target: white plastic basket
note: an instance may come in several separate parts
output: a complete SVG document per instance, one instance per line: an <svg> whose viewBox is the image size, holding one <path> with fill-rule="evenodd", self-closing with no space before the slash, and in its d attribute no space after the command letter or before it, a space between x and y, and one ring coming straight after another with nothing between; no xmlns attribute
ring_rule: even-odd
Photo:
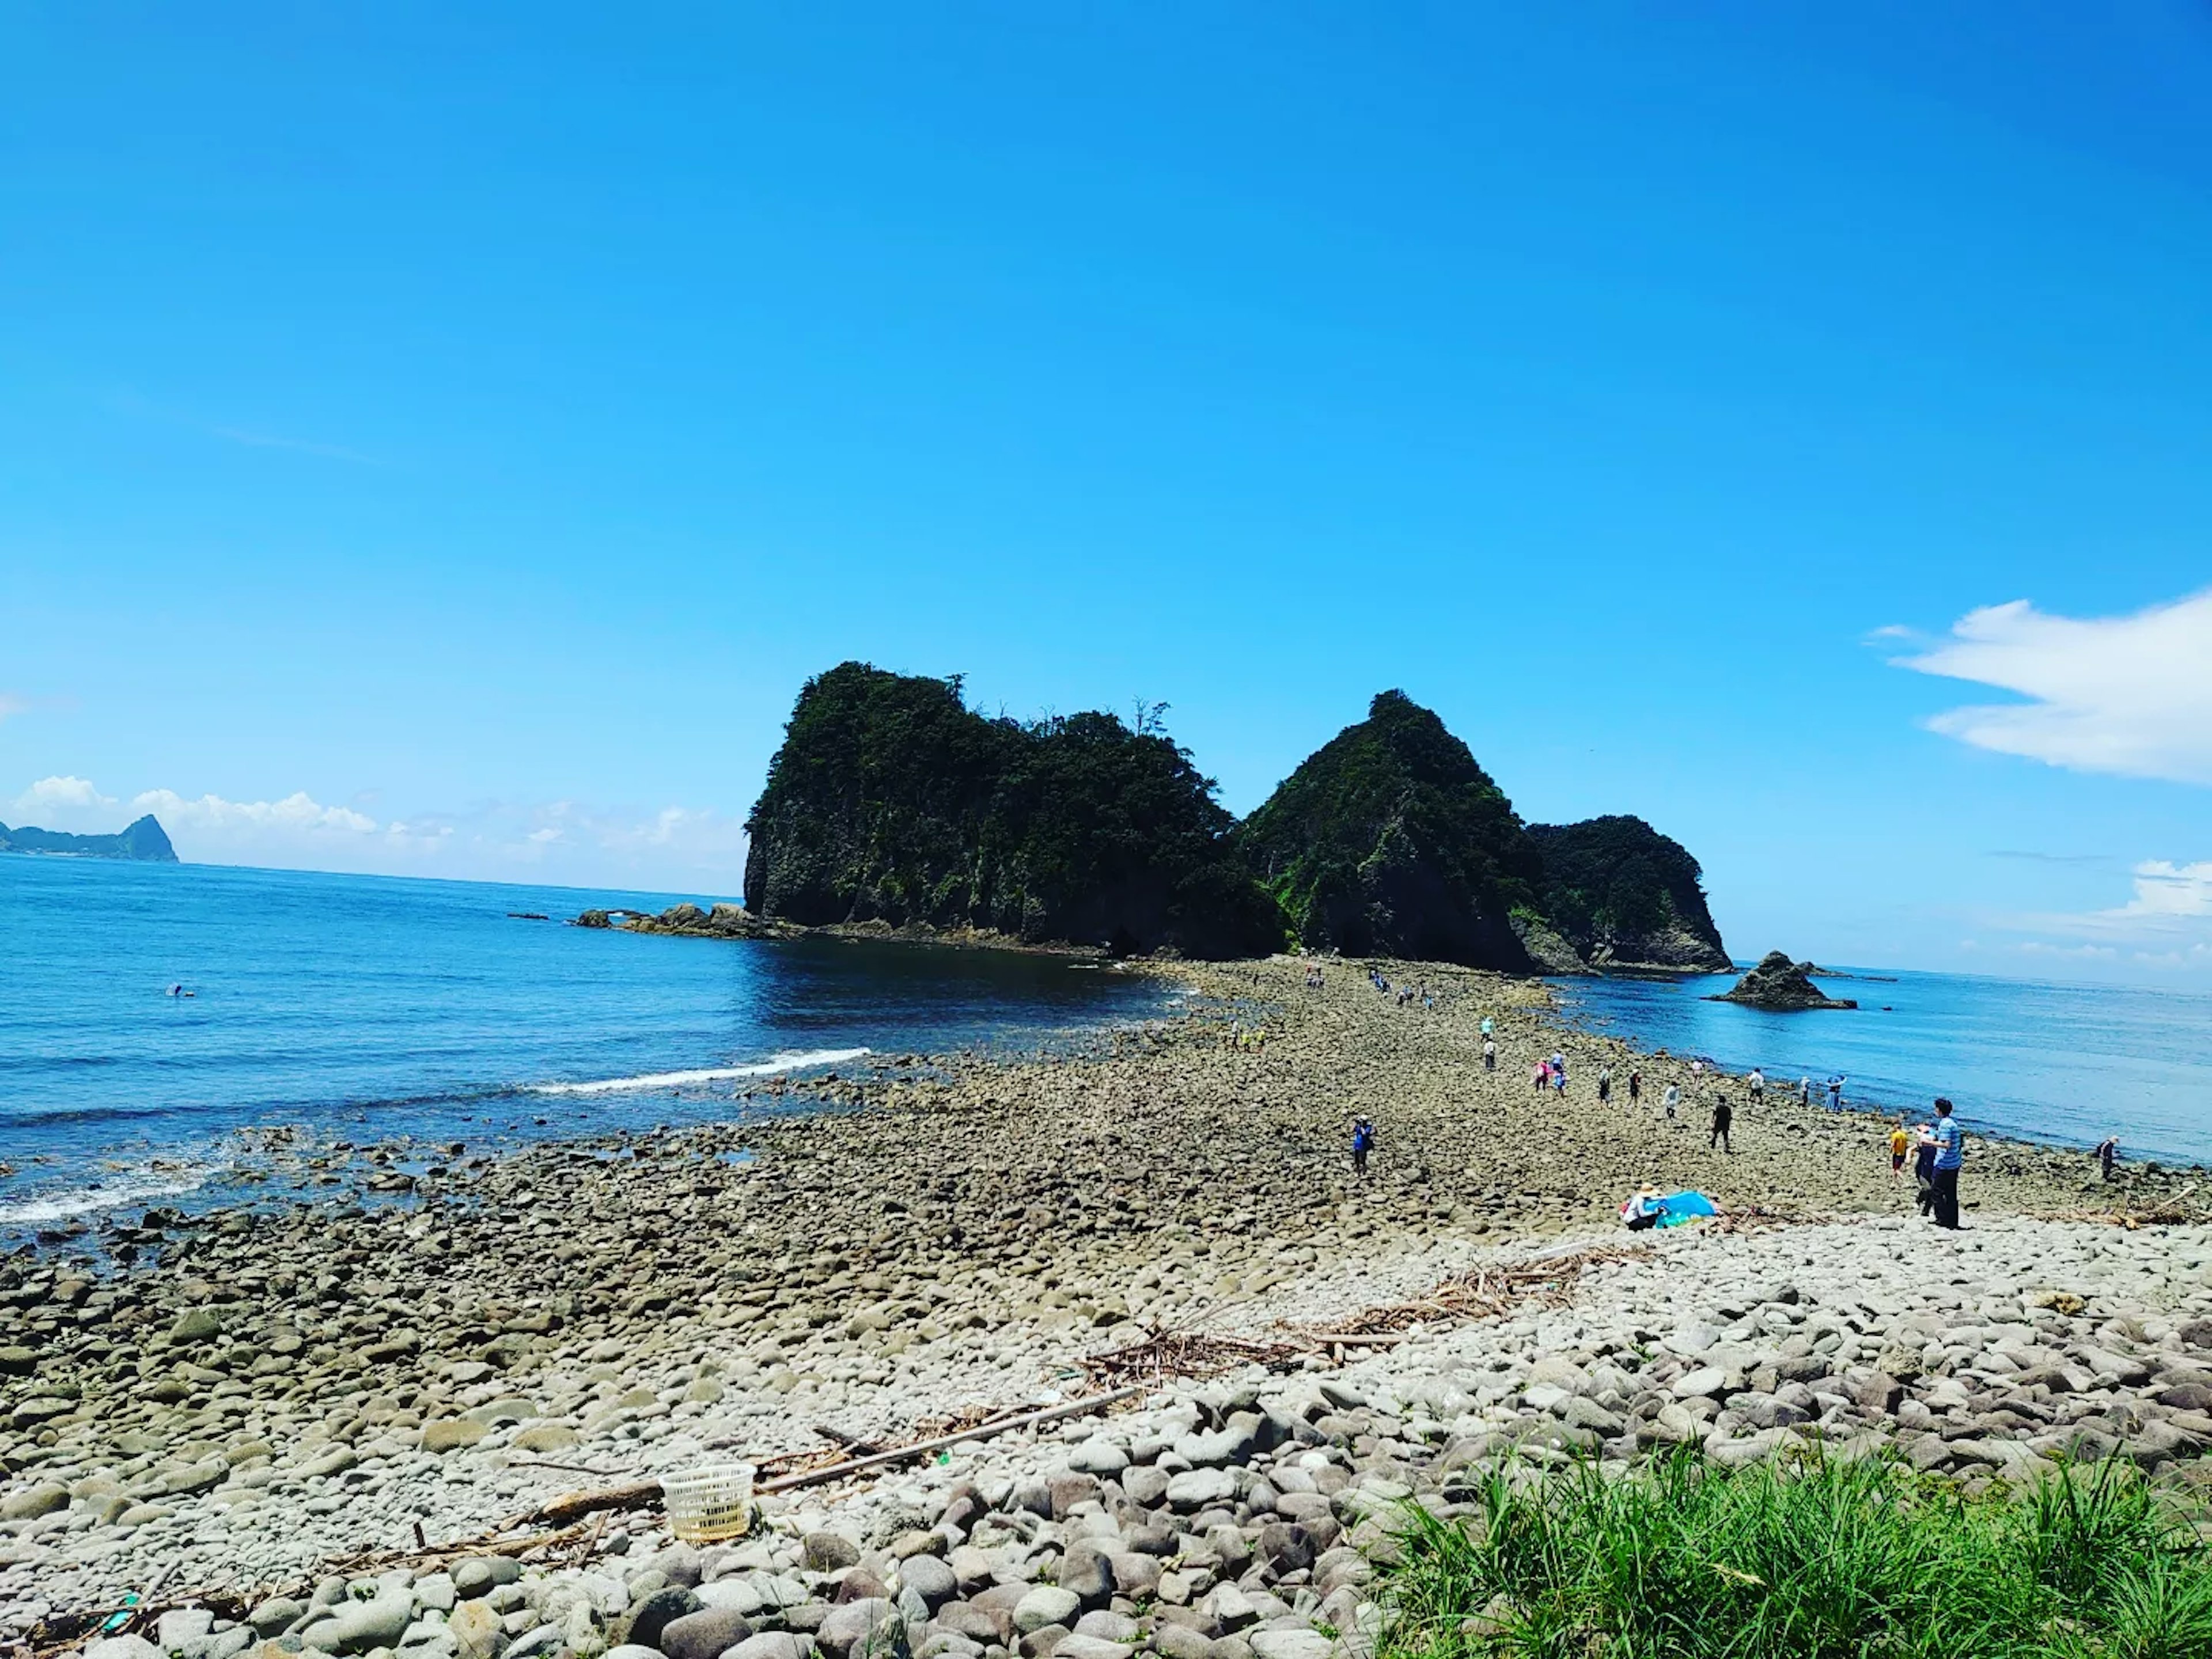
<svg viewBox="0 0 2212 1659"><path fill-rule="evenodd" d="M748 1464L729 1464L705 1468L662 1479L664 1503L672 1532L680 1541L697 1545L742 1537L750 1528L754 1467Z"/></svg>

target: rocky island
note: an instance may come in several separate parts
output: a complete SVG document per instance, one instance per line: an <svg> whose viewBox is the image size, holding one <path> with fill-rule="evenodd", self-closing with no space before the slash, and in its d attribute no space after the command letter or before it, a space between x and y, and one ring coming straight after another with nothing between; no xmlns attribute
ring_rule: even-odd
<svg viewBox="0 0 2212 1659"><path fill-rule="evenodd" d="M959 681L898 675L849 661L805 684L751 816L743 908L718 905L621 922L634 930L745 938L814 927L1227 960L1281 949L1382 955L1516 972L1713 971L1729 962L1692 855L1640 818L1615 815L1561 825L1525 825L1507 795L1435 713L1394 690L1306 760L1241 824L1216 803L1212 784L1145 712L1135 726L1096 711L1024 724L967 708Z"/></svg>
<svg viewBox="0 0 2212 1659"><path fill-rule="evenodd" d="M79 835L21 825L13 829L0 823L0 853L88 858L175 864L179 861L164 830L150 813L137 819L119 832L108 835Z"/></svg>
<svg viewBox="0 0 2212 1659"><path fill-rule="evenodd" d="M1155 728L1134 729L1114 714L1091 712L1031 722L988 717L965 706L959 680L902 676L850 661L805 683L748 825L744 910L763 920L811 926L877 923L891 931L997 934L1012 942L1091 944L1121 955L1164 952L1217 959L1263 954L1281 944L1279 917L1237 855L1231 817L1186 751Z"/></svg>
<svg viewBox="0 0 2212 1659"><path fill-rule="evenodd" d="M1857 1008L1856 1000L1832 999L1822 992L1810 978L1810 963L1793 963L1787 954L1778 951L1770 952L1729 991L1708 1000L1735 1002L1776 1012L1791 1012L1823 1009L1849 1010Z"/></svg>

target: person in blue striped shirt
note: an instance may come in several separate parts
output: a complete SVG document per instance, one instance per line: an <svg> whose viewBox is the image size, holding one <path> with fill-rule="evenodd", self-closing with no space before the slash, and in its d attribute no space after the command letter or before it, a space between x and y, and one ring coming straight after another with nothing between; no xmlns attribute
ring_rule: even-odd
<svg viewBox="0 0 2212 1659"><path fill-rule="evenodd" d="M1936 1225L1954 1231L1960 1228L1958 1182L1963 1160L1963 1130L1954 1115L1954 1103L1948 1098L1939 1097L1935 1101L1936 1121L1933 1129L1936 1152L1933 1161L1934 1216Z"/></svg>

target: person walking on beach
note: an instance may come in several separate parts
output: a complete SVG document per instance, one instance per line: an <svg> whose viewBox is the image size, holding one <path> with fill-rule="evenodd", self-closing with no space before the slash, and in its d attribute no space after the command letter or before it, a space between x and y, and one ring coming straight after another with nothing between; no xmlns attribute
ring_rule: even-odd
<svg viewBox="0 0 2212 1659"><path fill-rule="evenodd" d="M1352 1137L1352 1158L1355 1176L1363 1180L1367 1171L1368 1158L1376 1138L1374 1127L1370 1120L1363 1115L1354 1119Z"/></svg>
<svg viewBox="0 0 2212 1659"><path fill-rule="evenodd" d="M2094 1152L2100 1168L2101 1180L2109 1182L2113 1177L2114 1168L2118 1156L2118 1141L2117 1136L2109 1136L2097 1146Z"/></svg>
<svg viewBox="0 0 2212 1659"><path fill-rule="evenodd" d="M1671 1121L1676 1117L1680 1097L1680 1088L1670 1082L1664 1093L1662 1099L1664 1116Z"/></svg>
<svg viewBox="0 0 2212 1659"><path fill-rule="evenodd" d="M1917 1132L1914 1158L1914 1176L1917 1189L1917 1200L1919 1213L1924 1217L1932 1214L1934 1204L1934 1166L1936 1147L1932 1125L1923 1124Z"/></svg>
<svg viewBox="0 0 2212 1659"><path fill-rule="evenodd" d="M1811 1094L1811 1085L1809 1077L1802 1076L1797 1091L1801 1107L1809 1108Z"/></svg>
<svg viewBox="0 0 2212 1659"><path fill-rule="evenodd" d="M1954 1115L1953 1102L1940 1097L1935 1103L1936 1120L1934 1128L1936 1150L1933 1163L1933 1209L1936 1225L1950 1230L1960 1229L1959 1179L1963 1160L1963 1133Z"/></svg>
<svg viewBox="0 0 2212 1659"><path fill-rule="evenodd" d="M1750 1103L1755 1109L1763 1106L1765 1085L1765 1079L1762 1070L1755 1066L1747 1079Z"/></svg>
<svg viewBox="0 0 2212 1659"><path fill-rule="evenodd" d="M1726 1152L1732 1156L1730 1133L1732 1122L1732 1110L1725 1096L1717 1096L1713 1109L1708 1150L1717 1145Z"/></svg>
<svg viewBox="0 0 2212 1659"><path fill-rule="evenodd" d="M1642 1090L1640 1071L1632 1069L1628 1080L1628 1095L1632 1108L1639 1107Z"/></svg>
<svg viewBox="0 0 2212 1659"><path fill-rule="evenodd" d="M1911 1137L1906 1127L1905 1119L1901 1116L1887 1138L1890 1153L1893 1181L1902 1180L1905 1164L1911 1146Z"/></svg>
<svg viewBox="0 0 2212 1659"><path fill-rule="evenodd" d="M1494 1021L1492 1017L1486 1014L1481 1019L1480 1027L1480 1034L1486 1041L1494 1036Z"/></svg>
<svg viewBox="0 0 2212 1659"><path fill-rule="evenodd" d="M1498 1050L1494 1040L1486 1034L1483 1047L1484 1068L1486 1072L1495 1073Z"/></svg>
<svg viewBox="0 0 2212 1659"><path fill-rule="evenodd" d="M1608 1064L1601 1064L1596 1076L1596 1091L1598 1102L1601 1105L1609 1104L1612 1085L1612 1069Z"/></svg>
<svg viewBox="0 0 2212 1659"><path fill-rule="evenodd" d="M1843 1095L1845 1079L1841 1074L1832 1075L1827 1085L1831 1110L1840 1110L1843 1103Z"/></svg>
<svg viewBox="0 0 2212 1659"><path fill-rule="evenodd" d="M1550 1081L1550 1068L1548 1061L1540 1060L1534 1068L1534 1081L1535 1091L1540 1096L1548 1087Z"/></svg>

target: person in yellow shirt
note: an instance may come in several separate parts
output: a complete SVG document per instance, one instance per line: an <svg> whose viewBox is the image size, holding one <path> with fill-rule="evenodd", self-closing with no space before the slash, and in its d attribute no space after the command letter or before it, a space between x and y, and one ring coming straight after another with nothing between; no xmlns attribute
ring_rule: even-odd
<svg viewBox="0 0 2212 1659"><path fill-rule="evenodd" d="M1911 1138L1906 1127L1905 1119L1901 1117L1888 1138L1893 1181L1902 1179L1904 1168L1911 1146Z"/></svg>

